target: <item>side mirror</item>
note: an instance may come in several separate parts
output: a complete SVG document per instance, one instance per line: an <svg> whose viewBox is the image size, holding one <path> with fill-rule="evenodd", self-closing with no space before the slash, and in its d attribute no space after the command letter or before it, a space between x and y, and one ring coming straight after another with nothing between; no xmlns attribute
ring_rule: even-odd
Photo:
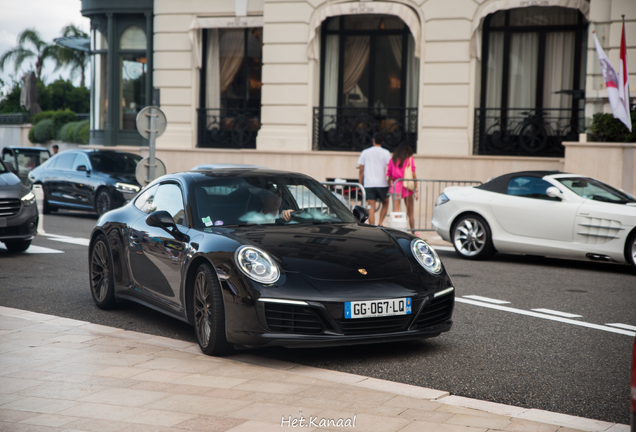
<svg viewBox="0 0 636 432"><path fill-rule="evenodd" d="M357 205L353 208L352 212L354 216L360 223L364 223L369 217L369 213L367 209L361 206Z"/></svg>
<svg viewBox="0 0 636 432"><path fill-rule="evenodd" d="M184 234L179 231L175 222L172 216L166 211L160 210L152 213L147 217L146 222L147 225L160 228L165 230L178 240L188 242L190 239L188 235Z"/></svg>
<svg viewBox="0 0 636 432"><path fill-rule="evenodd" d="M13 173L17 175L18 174L17 171L14 166L11 162L4 162L5 165L8 170Z"/></svg>
<svg viewBox="0 0 636 432"><path fill-rule="evenodd" d="M565 195L556 187L552 186L547 188L546 193L549 197L556 198L563 200L565 199Z"/></svg>
<svg viewBox="0 0 636 432"><path fill-rule="evenodd" d="M81 165L77 167L76 170L79 171L87 172L88 170L86 166L85 165Z"/></svg>

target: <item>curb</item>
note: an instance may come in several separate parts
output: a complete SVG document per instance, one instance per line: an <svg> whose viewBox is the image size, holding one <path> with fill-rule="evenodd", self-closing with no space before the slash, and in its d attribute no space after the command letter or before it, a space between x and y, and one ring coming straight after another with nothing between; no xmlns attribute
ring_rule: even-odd
<svg viewBox="0 0 636 432"><path fill-rule="evenodd" d="M466 408L504 416L514 419L538 422L590 432L630 432L630 426L535 409L518 407L459 396L452 395L448 392L336 371L332 371L288 362L260 357L252 354L239 354L231 357L226 357L222 360L243 364L249 364L279 370L302 376L379 391ZM201 356L207 358L199 349L198 344L137 332L66 318L0 306L0 317L5 316L69 327L80 328L113 337L142 341L146 344L158 346Z"/></svg>

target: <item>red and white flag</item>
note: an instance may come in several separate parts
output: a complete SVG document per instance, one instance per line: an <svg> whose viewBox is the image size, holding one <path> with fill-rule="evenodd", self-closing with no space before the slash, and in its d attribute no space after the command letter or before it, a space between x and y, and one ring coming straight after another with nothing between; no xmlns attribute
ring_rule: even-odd
<svg viewBox="0 0 636 432"><path fill-rule="evenodd" d="M627 64L626 51L625 25L623 21L620 50L620 58L618 75L619 83L618 91L623 105L627 114L627 122L622 120L631 132L632 128L630 113L630 107L629 78Z"/></svg>
<svg viewBox="0 0 636 432"><path fill-rule="evenodd" d="M607 91L610 104L614 117L622 121L631 132L631 121L629 109L629 99L628 97L625 104L625 83L628 87L627 77L623 82L623 72L619 83L619 77L599 43L595 33L594 35L595 45L600 63L603 77L606 84ZM626 61L620 64L625 66L626 71ZM620 91L623 92L621 97Z"/></svg>

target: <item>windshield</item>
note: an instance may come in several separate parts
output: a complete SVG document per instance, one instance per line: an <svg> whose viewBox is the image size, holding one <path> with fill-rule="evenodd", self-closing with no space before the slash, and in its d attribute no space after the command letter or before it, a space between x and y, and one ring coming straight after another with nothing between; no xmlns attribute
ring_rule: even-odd
<svg viewBox="0 0 636 432"><path fill-rule="evenodd" d="M18 167L20 173L27 172L38 166L42 163L48 159L48 153L43 152L16 151L16 155Z"/></svg>
<svg viewBox="0 0 636 432"><path fill-rule="evenodd" d="M566 187L585 199L593 200L611 203L621 204L632 203L636 202L636 199L628 194L619 190L600 181L591 178L577 177L571 178L558 178L557 180Z"/></svg>
<svg viewBox="0 0 636 432"><path fill-rule="evenodd" d="M349 210L323 186L314 180L300 177L268 175L264 176L254 175L250 176L210 179L192 183L190 193L192 198L195 228L203 229L215 226L262 224L299 224L336 223L340 222L355 223L355 219ZM291 217L288 222L282 217L285 210L291 210Z"/></svg>
<svg viewBox="0 0 636 432"><path fill-rule="evenodd" d="M99 152L97 153L91 153L89 156L93 170L111 174L134 174L136 169L137 164L142 160L141 156L130 154L126 154L110 152Z"/></svg>

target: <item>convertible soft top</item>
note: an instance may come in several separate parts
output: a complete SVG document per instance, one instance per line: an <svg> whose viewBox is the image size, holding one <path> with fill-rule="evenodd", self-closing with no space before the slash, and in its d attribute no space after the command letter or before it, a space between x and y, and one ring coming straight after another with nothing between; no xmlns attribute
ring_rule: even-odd
<svg viewBox="0 0 636 432"><path fill-rule="evenodd" d="M557 170L546 170L544 171L525 171L505 174L495 178L481 185L476 187L477 188L493 192L505 194L507 193L509 183L512 178L523 176L530 177L542 178L548 175L563 174L563 173Z"/></svg>

